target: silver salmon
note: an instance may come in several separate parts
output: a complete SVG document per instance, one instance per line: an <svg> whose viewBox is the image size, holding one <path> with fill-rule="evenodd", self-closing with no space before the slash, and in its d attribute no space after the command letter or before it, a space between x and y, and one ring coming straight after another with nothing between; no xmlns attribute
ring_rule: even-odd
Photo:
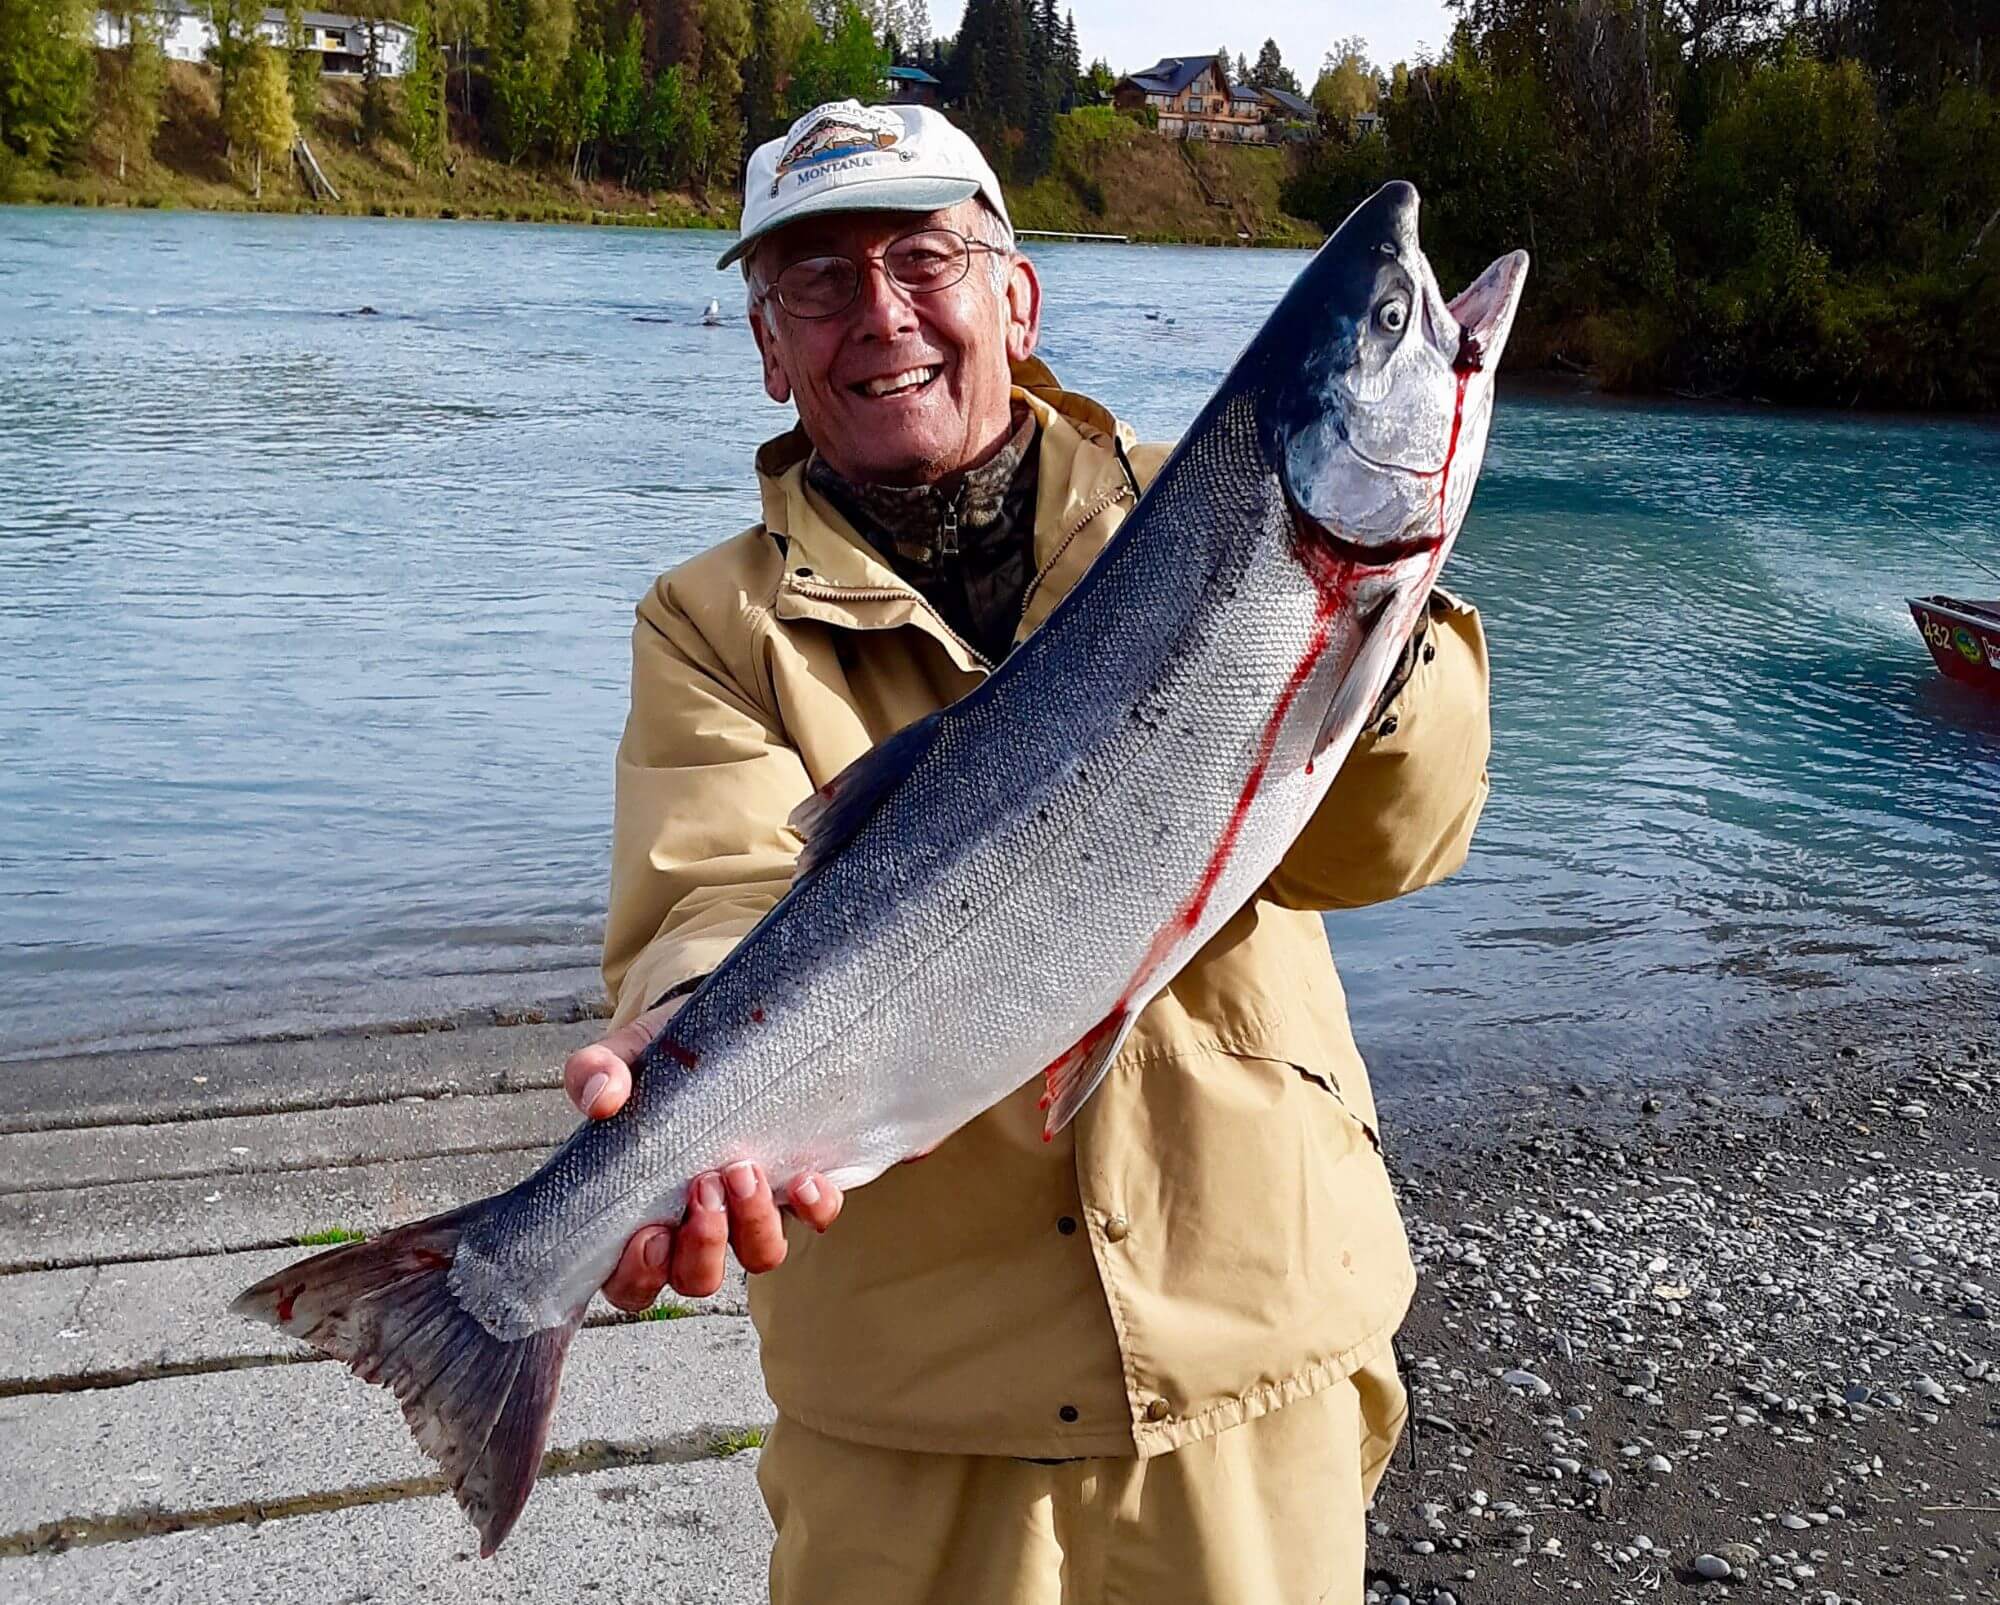
<svg viewBox="0 0 2000 1605"><path fill-rule="evenodd" d="M1324 795L1389 678L1461 526L1485 452L1496 368L1526 280L1526 255L1505 256L1454 301L1443 297L1418 243L1416 191L1393 183L1358 208L1304 269L1115 536L1052 615L972 694L892 736L809 799L793 819L806 844L790 892L689 998L637 1062L633 1097L614 1119L583 1125L539 1170L505 1193L307 1260L246 1290L233 1308L273 1323L395 1392L420 1445L440 1463L490 1555L515 1523L537 1478L569 1342L629 1236L645 1223L678 1221L694 1177L745 1159L763 1165L778 1196L808 1169L852 1189L939 1142L1032 1078L1045 1079L1046 1136L1063 1128L1098 1084L1142 1009L1271 874Z"/></svg>

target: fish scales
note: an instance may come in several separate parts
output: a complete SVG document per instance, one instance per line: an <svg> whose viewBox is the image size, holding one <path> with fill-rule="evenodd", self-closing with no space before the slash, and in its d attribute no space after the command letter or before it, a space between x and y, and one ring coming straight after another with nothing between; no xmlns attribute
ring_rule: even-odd
<svg viewBox="0 0 2000 1605"><path fill-rule="evenodd" d="M573 1163L551 1167L521 1200L535 1229L488 1230L468 1243L495 1258L501 1286L521 1286L562 1243L619 1242L646 1221L676 1214L687 1178L749 1157L780 1179L816 1168L850 1187L931 1146L1044 1068L1124 1000L1135 1011L1172 969L1141 976L1142 961L1194 891L1238 802L1263 734L1259 718L1297 669L1317 616L1317 591L1293 552L1291 521L1243 405L1167 472L1134 537L1105 568L1090 602L1018 649L1029 659L997 694L943 720L937 745L839 856L799 887L792 919L751 936L674 1023L671 1039L693 1069L664 1054L636 1120L584 1127ZM1305 775L1303 721L1294 721L1216 891L1177 945L1196 949L1266 876L1333 774ZM1264 494L1215 518L1210 484L1248 482L1256 473ZM582 1270L582 1292L604 1278L596 1262ZM1075 695L1093 676L1110 697ZM1344 654L1330 650L1324 674L1336 675Z"/></svg>
<svg viewBox="0 0 2000 1605"><path fill-rule="evenodd" d="M851 1188L935 1144L1038 1074L1049 1080L1049 1134L1076 1113L1139 1011L1266 880L1324 796L1419 614L1468 504L1491 414L1491 372L1517 306L1526 258L1508 257L1447 305L1417 245L1415 192L1392 185L1357 211L1308 267L1102 554L1046 620L976 692L881 744L797 816L808 842L793 889L686 1001L636 1065L633 1097L613 1120L585 1124L541 1169L504 1195L304 1262L247 1290L235 1307L274 1322L395 1389L421 1445L439 1461L491 1554L529 1497L567 1342L633 1229L681 1217L692 1177L746 1158L764 1165L778 1193L809 1169Z"/></svg>

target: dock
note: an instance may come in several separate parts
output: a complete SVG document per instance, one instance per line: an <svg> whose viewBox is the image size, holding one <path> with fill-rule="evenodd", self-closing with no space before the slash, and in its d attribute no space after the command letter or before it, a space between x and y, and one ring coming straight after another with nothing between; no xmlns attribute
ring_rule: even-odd
<svg viewBox="0 0 2000 1605"><path fill-rule="evenodd" d="M1090 233L1063 231L1016 229L1016 238L1097 243L1129 244L1129 236L1120 234Z"/></svg>
<svg viewBox="0 0 2000 1605"><path fill-rule="evenodd" d="M0 1600L53 1604L270 1599L296 1605L399 1599L508 1605L579 1595L753 1605L763 1600L771 1531L755 1486L756 1444L776 1413L763 1389L740 1274L681 1319L639 1322L598 1303L570 1353L540 1486L496 1559L478 1561L476 1536L407 1431L391 1394L225 1306L241 1288L308 1253L296 1240L337 1230L371 1233L501 1189L528 1173L575 1122L559 1088L560 1061L593 1027L573 1024L482 1028L7 1063L0 1072L0 1418L12 1450L0 1465Z"/></svg>

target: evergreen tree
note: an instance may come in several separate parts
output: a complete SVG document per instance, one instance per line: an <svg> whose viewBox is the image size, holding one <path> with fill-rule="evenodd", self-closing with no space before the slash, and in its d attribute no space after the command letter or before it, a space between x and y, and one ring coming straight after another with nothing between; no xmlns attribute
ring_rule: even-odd
<svg viewBox="0 0 2000 1605"><path fill-rule="evenodd" d="M447 142L445 63L437 38L434 8L427 0L419 0L409 58L403 81L403 118L406 142L414 164L422 172L440 164Z"/></svg>
<svg viewBox="0 0 2000 1605"><path fill-rule="evenodd" d="M651 0L649 11L649 32L646 65L650 74L670 65L684 65L691 78L699 74L704 47L703 24L704 0Z"/></svg>
<svg viewBox="0 0 2000 1605"><path fill-rule="evenodd" d="M697 182L705 185L714 163L726 155L731 164L743 150L743 66L753 43L749 0L703 0L701 18L703 38L696 103L706 120L705 146L700 162L696 163Z"/></svg>
<svg viewBox="0 0 2000 1605"><path fill-rule="evenodd" d="M1114 98L1118 77L1101 57L1092 61L1088 70L1081 75L1078 92L1080 104L1090 106L1110 105Z"/></svg>
<svg viewBox="0 0 2000 1605"><path fill-rule="evenodd" d="M355 14L361 22L363 35L361 124L364 139L372 141L387 133L390 121L390 110L384 83L384 36L382 7L387 0L346 0L356 7Z"/></svg>
<svg viewBox="0 0 2000 1605"><path fill-rule="evenodd" d="M125 181L129 160L145 165L161 118L161 99L167 75L160 19L149 7L141 6L116 15L123 39L114 52L115 72L104 105L103 122L118 144L118 180Z"/></svg>
<svg viewBox="0 0 2000 1605"><path fill-rule="evenodd" d="M808 39L818 37L818 29L806 0L752 0L751 12L753 47L743 66L743 111L747 139L753 146L782 132L790 119L788 86L792 81L799 56Z"/></svg>
<svg viewBox="0 0 2000 1605"><path fill-rule="evenodd" d="M1256 63L1243 76L1243 81L1255 88L1281 89L1297 95L1302 92L1296 76L1283 62L1276 40L1267 38L1260 49Z"/></svg>
<svg viewBox="0 0 2000 1605"><path fill-rule="evenodd" d="M253 197L260 198L264 166L283 162L297 136L292 111L288 75L279 53L255 38L242 58L229 112L228 133L232 146L249 157Z"/></svg>
<svg viewBox="0 0 2000 1605"><path fill-rule="evenodd" d="M600 138L614 154L619 173L628 180L633 176L639 131L649 89L644 66L644 22L637 12L630 15L621 41L607 63L605 101L600 120Z"/></svg>

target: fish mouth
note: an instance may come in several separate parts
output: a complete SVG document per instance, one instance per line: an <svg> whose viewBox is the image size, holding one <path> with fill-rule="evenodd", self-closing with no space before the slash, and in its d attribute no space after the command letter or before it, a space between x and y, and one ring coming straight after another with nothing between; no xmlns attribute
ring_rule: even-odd
<svg viewBox="0 0 2000 1605"><path fill-rule="evenodd" d="M1446 307L1460 328L1460 346L1453 366L1460 373L1486 371L1496 364L1510 334L1525 285L1530 260L1527 252L1517 250L1497 260Z"/></svg>
<svg viewBox="0 0 2000 1605"><path fill-rule="evenodd" d="M1456 345L1451 358L1452 375L1468 390L1471 377L1483 375L1489 387L1511 332L1525 285L1530 259L1526 251L1516 251L1496 261L1443 309L1456 331ZM1441 464L1391 461L1369 455L1350 435L1346 446L1359 461L1380 472L1419 478L1434 477L1441 469Z"/></svg>
<svg viewBox="0 0 2000 1605"><path fill-rule="evenodd" d="M1413 559L1430 557L1441 547L1442 538L1434 533L1394 541L1364 544L1339 534L1298 504L1287 489L1286 495L1296 534L1302 542L1339 564L1361 570L1378 571L1395 568Z"/></svg>

